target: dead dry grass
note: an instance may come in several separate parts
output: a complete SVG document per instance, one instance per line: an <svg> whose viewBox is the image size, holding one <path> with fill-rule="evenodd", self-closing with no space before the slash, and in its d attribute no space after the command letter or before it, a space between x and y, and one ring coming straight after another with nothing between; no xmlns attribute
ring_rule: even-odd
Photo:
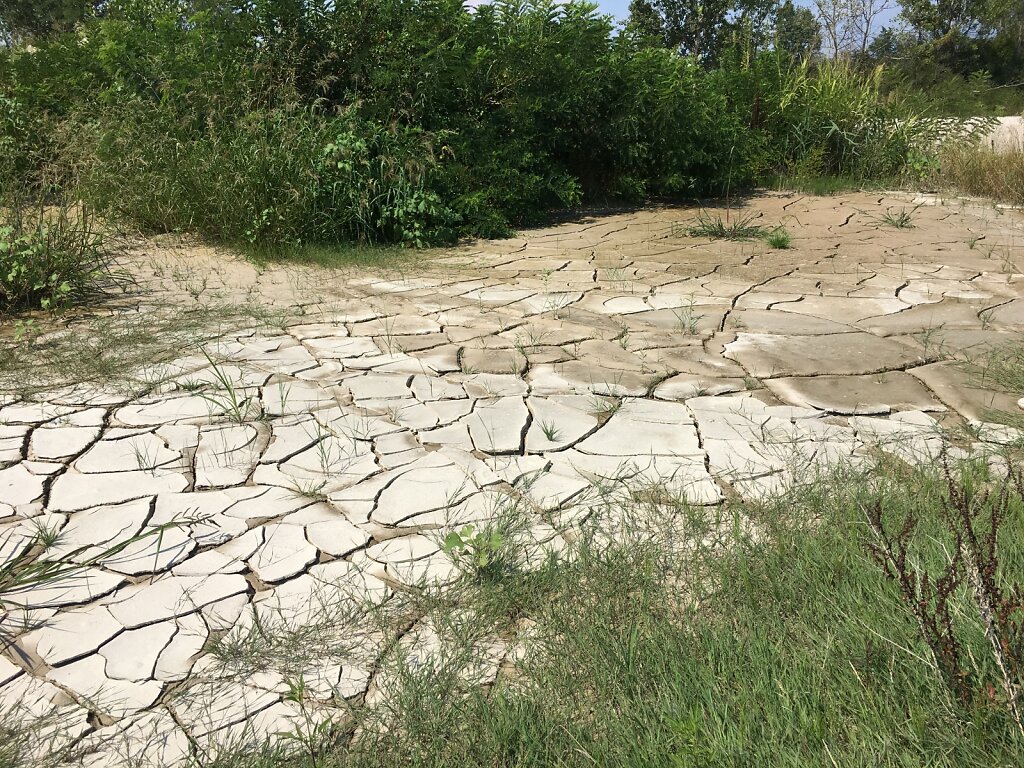
<svg viewBox="0 0 1024 768"><path fill-rule="evenodd" d="M969 195L990 198L996 201L1016 205L1024 205L1024 147L1010 148L998 152L978 147L965 148L953 148L944 153L940 160L940 167L935 176L935 180L940 187Z"/></svg>

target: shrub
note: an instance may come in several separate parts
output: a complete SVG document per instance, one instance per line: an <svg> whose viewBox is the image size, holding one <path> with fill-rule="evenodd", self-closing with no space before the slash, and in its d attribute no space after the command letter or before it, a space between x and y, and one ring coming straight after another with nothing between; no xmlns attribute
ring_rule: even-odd
<svg viewBox="0 0 1024 768"><path fill-rule="evenodd" d="M376 126L364 120L332 118L312 109L293 106L254 107L233 118L227 113L216 113L205 126L190 125L187 119L137 103L103 110L95 118L72 122L66 130L81 178L81 195L100 210L150 231L194 231L213 241L245 244L259 247L285 243L354 241L370 243L382 241L421 246L448 237L455 217L426 185L435 165L423 132Z"/></svg>
<svg viewBox="0 0 1024 768"><path fill-rule="evenodd" d="M86 209L56 206L32 209L16 208L0 209L0 314L26 309L56 310L83 296L93 289L105 271L105 254L103 240Z"/></svg>
<svg viewBox="0 0 1024 768"><path fill-rule="evenodd" d="M635 200L728 194L783 174L809 178L837 174L856 179L898 177L912 160L918 175L932 163L934 126L881 90L882 69L865 74L846 62L796 63L787 55L752 50L741 35L712 71L692 59L621 34L587 2L495 2L470 9L455 0L340 0L326 5L261 0L244 5L177 0L116 0L76 31L41 41L36 51L0 51L0 144L16 148L11 174L34 181L43 167L63 168L55 181L104 213L145 230L188 230L221 242L271 249L281 243L328 244L341 241L425 245L464 236L498 236L555 210L614 198Z"/></svg>

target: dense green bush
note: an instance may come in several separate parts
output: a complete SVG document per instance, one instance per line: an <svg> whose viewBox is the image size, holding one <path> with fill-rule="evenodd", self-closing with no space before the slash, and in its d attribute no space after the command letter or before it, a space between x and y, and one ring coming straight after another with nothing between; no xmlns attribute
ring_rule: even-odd
<svg viewBox="0 0 1024 768"><path fill-rule="evenodd" d="M55 310L62 307L94 287L103 270L105 261L102 238L92 226L87 212L77 209L50 208L43 210L22 210L0 209L0 314L25 309Z"/></svg>
<svg viewBox="0 0 1024 768"><path fill-rule="evenodd" d="M695 60L616 31L588 2L497 2L468 10L457 0L259 0L246 6L197 0L115 0L74 29L0 54L0 146L16 147L10 173L25 180L46 166L49 178L108 216L151 231L188 230L221 242L271 247L284 243L387 242L422 245L469 235L497 236L554 210L589 201L718 195L782 173L838 173L854 176L898 175L908 159L914 127L898 101L881 97L878 75L862 75L848 65L801 66L786 54L753 51L740 41L709 71Z"/></svg>

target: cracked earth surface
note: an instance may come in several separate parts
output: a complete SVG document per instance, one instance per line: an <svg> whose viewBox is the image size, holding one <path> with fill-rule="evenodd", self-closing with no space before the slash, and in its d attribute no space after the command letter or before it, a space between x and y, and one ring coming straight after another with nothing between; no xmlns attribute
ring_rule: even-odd
<svg viewBox="0 0 1024 768"><path fill-rule="evenodd" d="M934 459L945 444L939 428L970 424L973 441L954 450L992 452L1017 434L988 420L992 410L1017 411L1020 394L981 389L953 359L1022 338L1024 311L1024 215L979 205L865 194L818 198L779 194L753 198L748 207L766 227L784 225L794 236L791 250L684 236L695 209L657 209L588 218L446 252L406 270L330 272L313 268L261 269L196 248L168 254L156 246L132 257L139 284L131 311L145 313L163 303L242 295L289 311L278 330L250 329L212 338L202 349L138 372L133 390L74 385L27 398L0 395L0 544L6 560L23 552L41 528L54 534L47 554L68 557L82 565L45 585L4 593L4 629L15 638L0 661L0 708L15 720L42 722L34 750L77 744L83 766L178 765L228 740L263 739L294 728L304 715L286 696L286 680L301 674L321 718L379 701L387 689L375 666L389 639L354 607L385 600L400 585L453 579L458 571L440 546L447 532L466 523L485 525L511 496L530 505L538 550L559 550L595 500L595 488L613 481L655 483L699 506L775 493L806 472L884 452L909 462ZM210 651L210 641L306 627L330 650L296 670L267 658L253 674L228 674ZM912 229L885 227L881 215L919 204ZM422 625L409 634L429 649L432 629ZM494 649L495 670L506 650Z"/></svg>

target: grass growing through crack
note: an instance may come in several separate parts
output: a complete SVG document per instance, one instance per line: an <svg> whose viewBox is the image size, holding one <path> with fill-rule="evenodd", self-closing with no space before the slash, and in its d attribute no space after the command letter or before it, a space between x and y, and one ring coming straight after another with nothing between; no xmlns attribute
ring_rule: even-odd
<svg viewBox="0 0 1024 768"><path fill-rule="evenodd" d="M792 238L789 232L784 227L778 227L770 232L767 236L766 240L769 246L775 249L789 249L792 244Z"/></svg>
<svg viewBox="0 0 1024 768"><path fill-rule="evenodd" d="M90 384L127 392L145 391L157 382L139 382L138 372L179 356L186 350L236 329L273 326L274 319L261 305L245 304L206 305L179 311L169 307L155 311L116 313L108 316L75 318L68 321L66 327L55 331L44 329L42 323L33 324L26 333L7 340L0 337L0 391L24 395L56 387L77 384Z"/></svg>
<svg viewBox="0 0 1024 768"><path fill-rule="evenodd" d="M898 210L888 210L877 218L879 222L888 226L899 229L906 229L914 227L913 221L916 211L922 206L918 205L909 210L902 208Z"/></svg>
<svg viewBox="0 0 1024 768"><path fill-rule="evenodd" d="M981 388L1009 393L1013 397L1024 398L1024 344L1016 343L1001 346L987 351L978 358L965 362L963 366L975 385ZM1019 413L1008 413L989 409L984 415L986 420L1024 429L1024 417Z"/></svg>
<svg viewBox="0 0 1024 768"><path fill-rule="evenodd" d="M338 743L317 745L316 758L267 759L266 766L361 768L386 764L413 766L704 766L1017 765L1024 754L1024 739L1004 703L983 623L967 583L947 595L949 625L963 652L961 674L975 693L965 701L952 696L900 590L871 557L873 509L889 530L900 531L909 517L917 519L906 559L922 569L940 569L949 559L951 540L942 516L965 491L983 531L995 499L1008 499L998 525L998 579L1005 587L1024 581L1024 498L979 462L957 470L950 485L939 471L887 465L860 472L842 471L774 500L703 509L649 494L616 495L605 513L622 515L617 526L596 521L575 540L566 556L504 570L498 578L479 579L472 570L452 584L411 594L416 614L442 638L435 654L395 653L385 707L360 714ZM497 640L518 647L517 660L486 687L477 683L488 645ZM240 758L223 766L254 765Z"/></svg>
<svg viewBox="0 0 1024 768"><path fill-rule="evenodd" d="M753 223L757 218L756 214L738 215L734 218L727 216L724 220L721 215L713 216L702 211L698 216L696 223L691 225L687 230L687 234L692 237L706 237L712 239L739 240L748 240L762 237L765 231L764 227Z"/></svg>
<svg viewBox="0 0 1024 768"><path fill-rule="evenodd" d="M540 423L541 430L545 438L550 442L557 442L560 434L560 431L558 427L553 421L543 420Z"/></svg>

